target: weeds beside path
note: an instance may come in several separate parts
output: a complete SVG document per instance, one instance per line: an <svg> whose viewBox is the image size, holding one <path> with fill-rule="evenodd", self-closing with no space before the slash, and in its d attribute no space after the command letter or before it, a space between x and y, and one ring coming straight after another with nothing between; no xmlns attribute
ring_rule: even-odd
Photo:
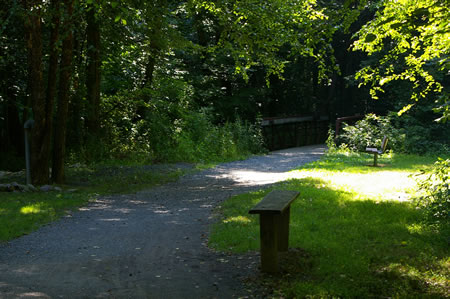
<svg viewBox="0 0 450 299"><path fill-rule="evenodd" d="M34 296L41 297L92 297L173 298L226 298L251 295L244 287L241 280L257 272L258 256L254 254L237 256L213 252L207 248L209 226L213 223L213 210L232 195L255 190L285 178L288 170L318 159L324 152L324 146L311 146L278 152L265 156L254 157L244 161L225 163L211 169L185 176L177 181L133 194L114 194L102 196L79 211L68 214L60 220L44 227L35 232L0 246L0 293L4 297Z"/></svg>

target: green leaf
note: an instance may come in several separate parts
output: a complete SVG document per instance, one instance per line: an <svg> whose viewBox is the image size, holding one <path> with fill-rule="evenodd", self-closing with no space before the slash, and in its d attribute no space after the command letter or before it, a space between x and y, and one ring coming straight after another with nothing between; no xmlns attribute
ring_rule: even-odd
<svg viewBox="0 0 450 299"><path fill-rule="evenodd" d="M117 22L122 18L120 16L116 16L115 21L116 22Z"/></svg>
<svg viewBox="0 0 450 299"><path fill-rule="evenodd" d="M113 8L117 7L118 3L119 2L114 2L116 1L112 2L111 3L112 8Z"/></svg>
<svg viewBox="0 0 450 299"><path fill-rule="evenodd" d="M124 19L121 20L121 21L123 25L127 25L127 21Z"/></svg>

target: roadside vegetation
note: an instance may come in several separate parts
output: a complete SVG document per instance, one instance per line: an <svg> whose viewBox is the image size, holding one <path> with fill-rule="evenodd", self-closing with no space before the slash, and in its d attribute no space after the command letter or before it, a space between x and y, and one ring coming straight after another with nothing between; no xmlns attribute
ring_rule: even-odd
<svg viewBox="0 0 450 299"><path fill-rule="evenodd" d="M239 195L228 199L217 211L220 219L212 228L209 245L216 250L238 253L259 250L259 220L257 215L249 215L248 211L269 192L274 189L298 190L301 196L291 205L290 236L290 252L283 258L279 275L260 275L258 282L268 290L268 296L289 298L320 297L358 297L362 298L377 297L445 297L449 295L450 259L448 252L448 214L437 218L429 216L429 205L418 199L423 195L423 181L417 181L420 172L436 173L435 155L422 156L390 153L382 156L379 161L382 167L371 167L373 155L332 148L322 160L312 163L292 172L294 178L258 192ZM448 190L448 184L439 184L441 195ZM449 202L446 196L441 203ZM431 209L436 209L436 203Z"/></svg>
<svg viewBox="0 0 450 299"><path fill-rule="evenodd" d="M31 232L48 223L68 214L91 201L95 201L101 195L111 194L130 193L174 180L189 171L194 171L193 165L180 167L165 165L161 167L130 166L94 165L89 167L85 165L80 165L67 169L67 184L59 185L60 190L28 192L0 192L0 242L10 240ZM0 178L0 183L14 180L21 183L25 182L22 174L11 173Z"/></svg>
<svg viewBox="0 0 450 299"><path fill-rule="evenodd" d="M94 153L94 156L86 156L84 161L89 161L92 157L91 163L85 164L78 162L79 158L73 160L74 164L66 166L66 184L58 185L63 190L59 191L22 193L18 192L0 192L0 242L9 240L30 232L49 222L53 221L75 209L86 204L102 195L109 194L132 193L146 188L176 180L180 176L206 167L210 167L216 163L244 158L254 153L261 152L263 148L261 135L257 128L238 121L218 127L210 124L205 117L198 115L195 121L191 121L189 132L174 136L166 134L166 139L160 139L161 147L159 152L139 152L138 148L130 149L131 143L123 142L114 147L114 151L103 151ZM0 177L0 184L15 182L25 184L25 176L23 171L17 173L11 172ZM180 140L170 146L169 142L172 137ZM168 164L154 163L159 160L172 163ZM120 136L110 139L119 142ZM132 140L129 135L126 140ZM139 148L143 149L142 143Z"/></svg>

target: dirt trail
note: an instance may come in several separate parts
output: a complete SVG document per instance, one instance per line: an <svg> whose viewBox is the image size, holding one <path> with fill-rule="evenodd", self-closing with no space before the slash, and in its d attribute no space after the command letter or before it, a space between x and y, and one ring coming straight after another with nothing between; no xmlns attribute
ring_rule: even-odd
<svg viewBox="0 0 450 299"><path fill-rule="evenodd" d="M254 295L244 288L243 280L257 270L259 261L257 253L237 256L213 252L206 247L208 227L213 222L212 209L232 195L263 188L285 178L288 170L318 159L325 150L325 146L308 146L274 152L269 155L256 157L246 160L222 164L214 168L183 177L179 181L134 194L106 196L72 214L33 233L0 246L0 298L204 298L234 298Z"/></svg>

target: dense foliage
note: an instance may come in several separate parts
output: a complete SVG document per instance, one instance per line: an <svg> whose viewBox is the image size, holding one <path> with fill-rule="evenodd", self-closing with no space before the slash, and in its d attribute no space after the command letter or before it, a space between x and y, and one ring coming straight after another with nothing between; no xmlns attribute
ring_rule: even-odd
<svg viewBox="0 0 450 299"><path fill-rule="evenodd" d="M354 43L354 49L360 49L372 55L379 54L378 63L367 65L358 72L357 78L361 78L365 84L371 83L371 93L374 98L379 98L379 93L388 88L393 88L393 82L399 80L410 82L407 92L410 96L410 101L400 112L404 112L411 108L418 100L435 101L434 110L442 113L438 120L444 121L450 118L448 82L448 72L450 68L450 34L449 30L450 22L450 12L447 1L437 0L401 0L399 1L382 1L382 5L373 20L364 25L358 34L360 39Z"/></svg>
<svg viewBox="0 0 450 299"><path fill-rule="evenodd" d="M427 97L408 112L408 117L389 120L404 138L397 146L393 138L390 145L408 152L414 148L428 149L430 144L421 139L423 135L439 133L435 148L448 141L441 130L427 124L437 117L447 119L448 51L448 12L440 1L289 1L270 0L263 3L250 0L236 1L106 0L29 0L23 1L3 0L0 15L0 120L0 168L23 169L24 139L23 124L29 118L35 119L35 125L32 131L32 176L35 183L63 182L66 159L91 161L132 157L141 161L158 161L227 159L262 150L258 121L261 117L308 116L315 119L328 118L332 124L336 117L374 112L378 115L388 115L390 111L398 111L420 97ZM370 91L378 90L375 83L383 86L383 101L370 101ZM377 141L363 132L358 146ZM352 46L371 55L349 50ZM396 79L406 79L402 84L392 84ZM358 88L361 80L371 86Z"/></svg>
<svg viewBox="0 0 450 299"><path fill-rule="evenodd" d="M438 159L431 170L422 172L418 179L420 194L415 200L417 205L425 211L428 220L432 223L438 224L448 230L450 222L450 159Z"/></svg>
<svg viewBox="0 0 450 299"><path fill-rule="evenodd" d="M434 123L430 121L423 123L416 117L405 115L400 117L395 113L391 113L387 116L378 116L374 114L367 114L363 119L358 121L353 125L345 125L343 128L343 133L336 137L336 143L339 145L344 144L350 149L356 151L364 151L366 147L379 147L384 136L388 137L388 149L398 153L423 154L444 154L450 152L450 140L447 133L450 129L450 123Z"/></svg>

